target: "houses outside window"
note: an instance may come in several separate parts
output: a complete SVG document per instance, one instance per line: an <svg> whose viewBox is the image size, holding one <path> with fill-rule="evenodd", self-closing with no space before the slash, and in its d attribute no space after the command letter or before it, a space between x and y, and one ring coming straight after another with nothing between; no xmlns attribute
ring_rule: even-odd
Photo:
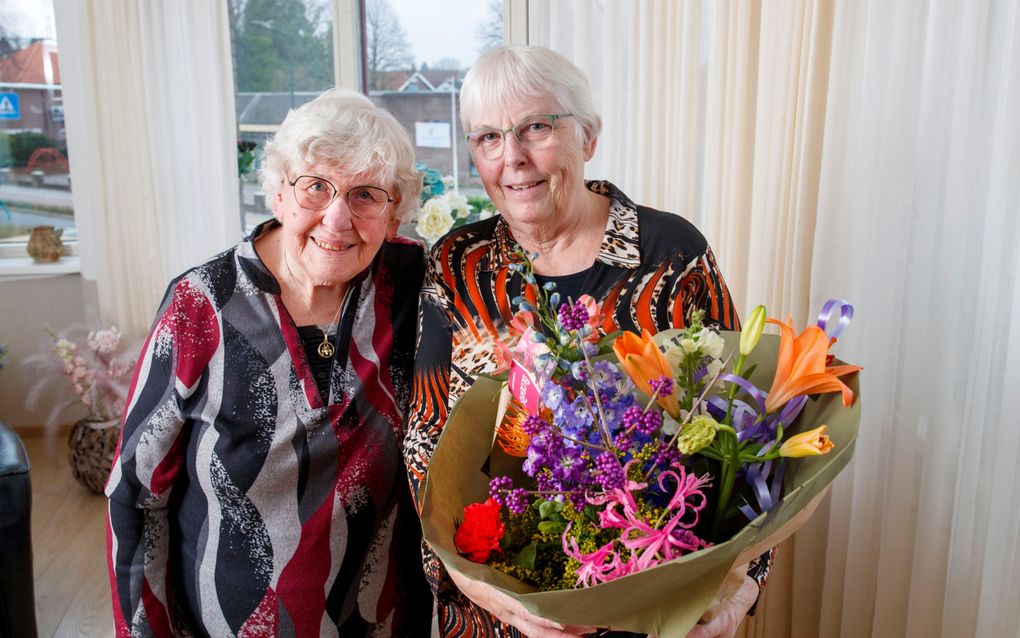
<svg viewBox="0 0 1020 638"><path fill-rule="evenodd" d="M471 2L441 0L425 3L414 0L364 0L352 3L358 10L349 15L334 15L334 3L327 0L228 0L233 51L239 148L239 168L245 169L254 154L254 159L240 186L242 223L248 229L272 215L255 179L263 143L274 133L290 109L309 101L325 89L336 86L334 43L349 44L333 34L358 33L360 42L359 79L355 84L375 102L391 111L410 133L419 162L456 181L458 190L467 194L484 194L471 164L457 110L458 89L467 70L485 48L502 42L502 0ZM244 152L254 144L249 156Z"/></svg>
<svg viewBox="0 0 1020 638"><path fill-rule="evenodd" d="M71 192L71 182L65 131L58 48L55 33L52 2L44 0L36 3L4 3L0 8L0 256L22 256L32 227L43 225L55 226L66 244L76 239Z"/></svg>

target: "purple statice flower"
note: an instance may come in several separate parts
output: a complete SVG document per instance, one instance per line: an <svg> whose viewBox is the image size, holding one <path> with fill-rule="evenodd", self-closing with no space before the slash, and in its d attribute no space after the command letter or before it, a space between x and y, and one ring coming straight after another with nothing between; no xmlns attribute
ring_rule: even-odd
<svg viewBox="0 0 1020 638"><path fill-rule="evenodd" d="M587 362L583 361L576 361L571 366L571 375L578 381L584 383L588 380L589 374Z"/></svg>
<svg viewBox="0 0 1020 638"><path fill-rule="evenodd" d="M616 365L609 361L603 360L594 363L592 376L596 385L600 388L612 388L615 393L616 386L622 379L622 375Z"/></svg>
<svg viewBox="0 0 1020 638"><path fill-rule="evenodd" d="M550 380L545 383L542 388L540 394L542 401L549 409L554 411L558 409L564 400L564 390L562 386L555 382Z"/></svg>

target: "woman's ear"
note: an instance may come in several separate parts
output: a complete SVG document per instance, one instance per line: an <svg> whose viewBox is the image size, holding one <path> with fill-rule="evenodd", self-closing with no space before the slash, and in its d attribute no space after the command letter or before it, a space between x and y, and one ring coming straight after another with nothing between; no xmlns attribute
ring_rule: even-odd
<svg viewBox="0 0 1020 638"><path fill-rule="evenodd" d="M392 240L397 234L397 232L401 223L399 219L392 217L388 223L386 234L385 236L387 240Z"/></svg>
<svg viewBox="0 0 1020 638"><path fill-rule="evenodd" d="M587 163L593 156L597 146L598 137L592 137L589 141L585 143L583 147L584 153L584 159Z"/></svg>
<svg viewBox="0 0 1020 638"><path fill-rule="evenodd" d="M282 222L282 214L283 196L282 190L276 192L273 196L270 203L270 207L273 213L273 215L277 220Z"/></svg>

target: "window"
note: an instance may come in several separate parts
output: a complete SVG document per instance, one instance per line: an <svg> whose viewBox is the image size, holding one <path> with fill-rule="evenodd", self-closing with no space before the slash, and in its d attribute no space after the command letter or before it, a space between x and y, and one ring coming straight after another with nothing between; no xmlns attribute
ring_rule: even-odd
<svg viewBox="0 0 1020 638"><path fill-rule="evenodd" d="M335 85L333 54L333 3L327 0L228 0L234 69L237 120L242 224L248 229L271 216L256 180L257 159L263 144L276 130L289 110L311 100L321 92Z"/></svg>
<svg viewBox="0 0 1020 638"><path fill-rule="evenodd" d="M52 3L48 0L32 3L0 3L0 256L24 256L23 244L27 242L32 226L52 225L61 232L65 242L76 237L71 195L71 183L65 133L59 62Z"/></svg>
<svg viewBox="0 0 1020 638"><path fill-rule="evenodd" d="M502 0L479 2L441 0L425 3L414 0L351 0L346 4L325 0L228 0L234 62L241 203L241 222L247 230L272 215L254 177L263 143L274 133L290 109L311 100L323 90L340 84L333 71L340 68L333 47L348 47L356 36L363 44L360 51L360 80L347 82L351 87L357 84L377 103L391 111L410 133L420 163L440 174L466 195L485 195L473 170L456 111L459 86L467 69L484 49L502 42ZM334 7L362 7L365 14L334 15Z"/></svg>
<svg viewBox="0 0 1020 638"><path fill-rule="evenodd" d="M484 196L484 191L471 164L458 109L459 88L466 72L484 50L502 43L502 0L489 0L485 2L462 2L443 0L426 3L415 0L365 0L365 31L363 55L369 95L374 101L392 112L408 131L414 143L418 162L440 173L462 193L469 196Z"/></svg>

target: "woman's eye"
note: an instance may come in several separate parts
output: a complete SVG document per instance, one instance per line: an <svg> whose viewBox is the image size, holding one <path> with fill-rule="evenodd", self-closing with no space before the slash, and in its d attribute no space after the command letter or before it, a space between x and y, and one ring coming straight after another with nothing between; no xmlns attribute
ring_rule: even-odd
<svg viewBox="0 0 1020 638"><path fill-rule="evenodd" d="M483 133L479 136L479 140L484 143L492 143L498 141L502 136L500 133L493 131Z"/></svg>
<svg viewBox="0 0 1020 638"><path fill-rule="evenodd" d="M541 121L535 121L527 124L525 129L531 132L536 133L546 132L552 128L548 122Z"/></svg>
<svg viewBox="0 0 1020 638"><path fill-rule="evenodd" d="M329 190L327 186L324 182L319 181L315 181L307 186L306 190L315 193L326 192Z"/></svg>

